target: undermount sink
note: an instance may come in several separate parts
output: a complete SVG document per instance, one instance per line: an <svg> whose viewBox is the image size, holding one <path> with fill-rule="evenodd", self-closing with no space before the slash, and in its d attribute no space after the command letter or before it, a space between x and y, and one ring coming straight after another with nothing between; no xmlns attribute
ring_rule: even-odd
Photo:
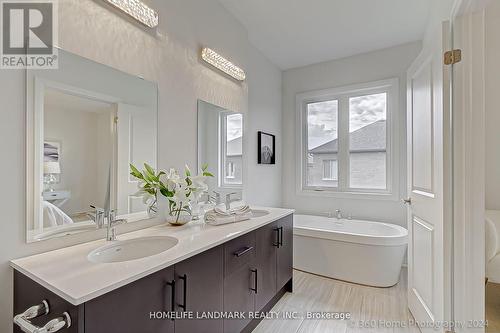
<svg viewBox="0 0 500 333"><path fill-rule="evenodd" d="M143 237L109 243L94 250L88 255L88 260L97 263L108 263L121 262L144 258L164 252L173 247L178 243L178 239L166 236L155 236L153 237Z"/></svg>
<svg viewBox="0 0 500 333"><path fill-rule="evenodd" d="M265 216L269 214L270 212L266 210L258 210L252 209L253 218L257 218Z"/></svg>

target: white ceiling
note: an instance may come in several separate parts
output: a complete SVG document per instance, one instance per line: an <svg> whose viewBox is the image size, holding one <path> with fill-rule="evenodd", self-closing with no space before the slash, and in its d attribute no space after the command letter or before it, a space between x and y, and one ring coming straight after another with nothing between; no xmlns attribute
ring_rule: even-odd
<svg viewBox="0 0 500 333"><path fill-rule="evenodd" d="M437 0L218 0L248 29L250 41L275 64L282 69L293 68L368 52L422 39L428 19L432 2Z"/></svg>

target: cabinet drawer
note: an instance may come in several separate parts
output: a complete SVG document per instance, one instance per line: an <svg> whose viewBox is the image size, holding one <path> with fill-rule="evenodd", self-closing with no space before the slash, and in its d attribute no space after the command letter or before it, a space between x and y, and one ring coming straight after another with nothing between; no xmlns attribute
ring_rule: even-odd
<svg viewBox="0 0 500 333"><path fill-rule="evenodd" d="M256 250L256 245L255 232L251 232L233 240L229 242L224 245L225 270L225 276L228 276L239 268L251 262L255 258Z"/></svg>

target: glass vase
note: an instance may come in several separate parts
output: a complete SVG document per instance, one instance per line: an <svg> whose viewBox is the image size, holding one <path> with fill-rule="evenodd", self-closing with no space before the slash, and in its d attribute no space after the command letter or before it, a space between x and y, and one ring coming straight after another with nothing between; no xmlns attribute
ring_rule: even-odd
<svg viewBox="0 0 500 333"><path fill-rule="evenodd" d="M167 213L166 216L167 222L171 224L172 225L183 225L189 222L193 219L192 213L190 208L186 208L178 209L176 207L172 207Z"/></svg>

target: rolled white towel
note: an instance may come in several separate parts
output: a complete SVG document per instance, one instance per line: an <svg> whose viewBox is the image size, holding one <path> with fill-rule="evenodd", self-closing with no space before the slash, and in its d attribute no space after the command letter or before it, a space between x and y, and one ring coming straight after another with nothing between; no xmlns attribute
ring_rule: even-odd
<svg viewBox="0 0 500 333"><path fill-rule="evenodd" d="M253 214L249 206L242 206L228 211L217 208L209 211L205 214L205 222L210 225L221 225L225 224L238 222L242 221L247 220L253 217Z"/></svg>
<svg viewBox="0 0 500 333"><path fill-rule="evenodd" d="M238 215L247 213L252 211L248 205L244 205L244 206L237 207L229 210L222 209L222 208L218 206L214 208L214 211L218 214L224 216L238 214Z"/></svg>

